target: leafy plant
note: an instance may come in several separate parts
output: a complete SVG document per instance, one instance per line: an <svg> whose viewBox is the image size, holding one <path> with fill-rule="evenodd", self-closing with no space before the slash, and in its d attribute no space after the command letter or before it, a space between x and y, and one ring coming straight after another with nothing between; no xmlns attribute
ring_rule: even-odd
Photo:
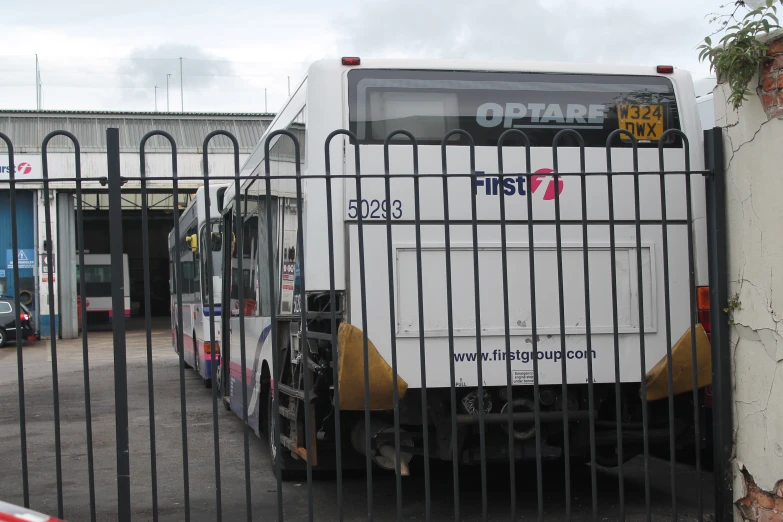
<svg viewBox="0 0 783 522"><path fill-rule="evenodd" d="M767 45L759 38L778 26L777 8L775 4L783 0L765 0L764 5L748 12L740 21L733 17L738 8L745 5L744 0L738 0L735 4L735 10L722 25L721 30L727 31L714 46L709 35L698 48L700 61L708 60L718 79L728 82L731 92L727 101L737 110L746 99L749 92L747 86L757 72L766 55ZM736 21L734 25L728 25L728 20Z"/></svg>
<svg viewBox="0 0 783 522"><path fill-rule="evenodd" d="M729 314L728 324L733 326L734 322L734 312L742 309L741 303L739 299L739 294L735 293L733 296L729 296L727 306L724 310L725 313Z"/></svg>

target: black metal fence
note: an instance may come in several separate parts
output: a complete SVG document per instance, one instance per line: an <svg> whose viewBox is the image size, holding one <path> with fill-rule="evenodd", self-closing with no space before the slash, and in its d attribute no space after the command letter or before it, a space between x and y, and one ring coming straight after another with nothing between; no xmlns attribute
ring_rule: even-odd
<svg viewBox="0 0 783 522"><path fill-rule="evenodd" d="M204 519L353 520L357 519L486 520L537 518L633 519L638 517L731 520L731 406L726 307L727 293L722 141L719 130L705 132L707 170L691 170L688 137L676 130L666 134L681 141L685 168L666 171L662 146L657 171L640 171L636 139L625 131L615 131L606 142L606 171L587 171L585 147L577 131L564 130L555 137L552 158L553 216L535 216L531 145L522 131L508 130L498 142L497 218L480 218L477 182L495 183L476 170L476 149L469 134L452 130L441 145L442 174L420 173L417 139L405 130L389 134L383 147L384 173L365 173L357 139L347 130L334 131L326 140L324 173L302 175L297 136L283 129L267 136L263 173L241 177L238 145L231 133L217 130L205 138L203 152L206 222L219 218L222 272L213 267L212 232L200 257L205 271L202 308L209 311L208 337L211 396L193 399L193 380L186 369L183 305L183 257L179 213L173 211L172 288L174 339L178 359L179 437L161 440L160 426L173 420L156 412L158 355L172 348L152 333L147 183L164 179L146 176L145 145L153 135L170 142L173 202L179 201L176 141L164 131L151 131L141 140L139 175L120 171L119 129L107 129L108 177L101 181L109 198L113 333L112 342L116 467L96 460L94 435L85 271L80 269L83 391L87 480L82 497L65 502L63 460L82 453L61 441L61 405L55 308L50 307L52 413L54 465L57 516L68 516L71 504L87 504L90 519ZM458 383L455 350L455 288L466 287L473 298L472 328L478 333L482 326L481 229L499 229L503 349L491 356L505 362L505 383L487 385L483 364L475 364L475 386ZM145 394L129 387L123 278L122 194L128 182L137 184L142 197L144 316L148 434L135 447L149 446L132 456L130 432ZM427 386L433 353L424 330L426 284L421 230L434 226L442 230L449 388ZM414 228L415 277L406 284L414 287L420 385L409 388L400 381L398 358L399 293L395 283L394 232L401 226ZM647 360L644 269L643 230L660 230L661 267L649 284L662 283L666 356L666 400L648 400L647 375L655 361ZM562 230L581 229L581 268L586 380L568 381L567 304ZM19 334L16 339L20 455L6 447L3 460L20 459L19 490L0 493L0 498L41 509L36 500L49 492L29 470L30 455L42 451L28 442L30 412L42 413L26 399L25 347ZM631 231L635 267L638 367L635 382L621 375L621 359L628 356L618 317L632 314L618 305L617 226ZM367 234L385 231L389 337L368 330ZM557 275L557 350L561 373L557 383L540 383L541 337L536 315L542 299L555 299L537 278L548 269ZM79 142L73 134L56 130L42 141L45 255L53 265L47 144L55 135L70 138L75 149L75 179L56 179L75 188L78 263L84 267L84 227ZM510 297L517 292L510 281L509 234L526 240L531 331L522 337L512 332ZM696 286L693 180L705 178L710 313L702 316ZM614 382L596 382L591 314L596 291L610 294L612 329L606 333L614 367ZM687 284L690 361L674 369L672 317L670 269L687 274ZM271 362L265 374L259 359L264 343L247 347L246 292L255 291L243 281L248 270L262 283L261 300L272 305L252 315L267 320ZM197 443L197 467L214 467L214 484L193 483L192 403L211 400L211 444ZM295 216L294 273L287 273L281 260L282 228L273 211L283 207L275 183L290 181L290 215ZM323 198L327 252L305 257L305 207L316 198ZM590 231L602 229L608 233L610 289L590 287L596 268L589 255ZM234 142L234 177L209 176L209 142L218 135ZM697 363L699 322L710 324L712 406L707 403ZM161 453L181 450L182 502L172 502L170 484L159 481ZM470 228L472 277L454 272L451 234L459 227ZM293 139L296 171L288 175L273 174L269 151L272 139ZM344 181L359 203L355 217L335 224L335 180ZM12 251L17 252L15 192L30 182L15 178L12 139L0 133L8 150ZM392 185L406 179L413 187L413 218L397 219L392 210ZM579 181L579 217L563 217L559 184L570 178ZM539 266L535 237L548 226L554 232L555 266ZM370 220L363 210L362 189L382 181L381 219ZM519 384L511 361L521 342L528 342L533 376ZM467 180L471 188L470 216L454 218L453 185ZM234 195L217 216L210 214L210 184L230 182ZM423 217L422 183L440 183L438 218ZM510 217L505 180L518 177L518 193L525 196L526 214ZM413 168L408 174L390 174L390 148L410 148ZM448 151L456 137L469 149L469 167L455 173L448 165ZM305 277L313 258L328 268L329 288L308 289ZM589 180L602 179L607 215L590 216ZM656 218L642 215L649 194L640 191L644 179L658 179ZM345 140L346 162L353 162L355 173L336 172L331 140ZM391 373L388 405L373 404L380 376L376 363ZM566 144L579 152L577 172L560 172L557 158ZM346 281L337 281L336 252L353 249L358 265L346 268ZM269 432L272 467L256 461L260 445L250 431ZM632 152L633 170L612 170L613 151L619 146ZM683 465L696 480L694 503L682 508ZM615 189L624 181L632 215L615 215ZM506 141L523 151L523 164L504 173ZM667 209L667 182L685 190L684 209ZM670 232L684 229L687 253L670 258ZM116 499L106 500L96 493L96 482L116 481ZM286 289L296 289L298 306L286 313L278 304ZM487 361L484 335L472 335L474 361ZM350 351L347 329L352 315L360 318L356 351ZM248 239L245 225L249 202L262 223ZM257 253L276 263L244 258L246 241L258 241ZM259 494L252 486L263 474L274 487ZM686 391L678 393L675 374L688 370ZM347 357L360 358L351 389ZM225 432L240 422L242 436L227 442ZM240 465L242 472L225 481L226 465ZM656 469L663 469L665 492L656 491ZM52 276L46 287L50 303L56 302ZM702 485L714 480L714 491L704 499ZM239 419L219 410L220 403L238 413ZM13 256L13 275L18 289L18 260ZM347 406L359 390L361 407ZM16 313L15 332L23 331L22 317ZM344 227L344 244L333 238ZM304 488L289 485L288 478L298 479ZM378 359L374 342L387 352ZM367 474L356 482L356 467ZM589 507L575 498L588 495ZM200 492L194 509L193 488ZM220 290L212 276L222 276ZM381 461L392 470L378 470Z"/></svg>

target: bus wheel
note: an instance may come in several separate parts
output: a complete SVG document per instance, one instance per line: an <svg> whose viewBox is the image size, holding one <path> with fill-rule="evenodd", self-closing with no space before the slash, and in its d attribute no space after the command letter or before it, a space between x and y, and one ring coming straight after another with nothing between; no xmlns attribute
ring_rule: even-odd
<svg viewBox="0 0 783 522"><path fill-rule="evenodd" d="M184 366L186 369L190 369L191 367L189 363L184 359L184 354L180 354L180 352L178 344L179 335L178 334L178 330L175 326L175 352L178 356L182 356L183 358L183 362ZM183 342L184 344L184 340L183 338Z"/></svg>
<svg viewBox="0 0 783 522"><path fill-rule="evenodd" d="M224 384L223 379L223 375L222 366L219 366L216 373L217 385L222 402L225 410L229 411L231 410L230 399L230 395L227 394Z"/></svg>
<svg viewBox="0 0 783 522"><path fill-rule="evenodd" d="M273 404L272 395L267 393L266 431L267 439L269 446L271 470L275 473L277 461L280 457L281 471L281 480L294 480L300 477L302 470L296 468L297 464L285 448L281 446L278 451L275 442L275 424L279 422L280 416L279 412L273 412Z"/></svg>
<svg viewBox="0 0 783 522"><path fill-rule="evenodd" d="M207 388L212 388L212 386L214 375L214 368L215 367L211 366L209 367L212 368L211 375L210 377L204 379L204 387ZM206 361L206 354L205 356L205 363Z"/></svg>
<svg viewBox="0 0 783 522"><path fill-rule="evenodd" d="M200 366L200 360L198 352L198 347L196 339L195 332L193 334L194 359L194 369L197 374L201 377Z"/></svg>

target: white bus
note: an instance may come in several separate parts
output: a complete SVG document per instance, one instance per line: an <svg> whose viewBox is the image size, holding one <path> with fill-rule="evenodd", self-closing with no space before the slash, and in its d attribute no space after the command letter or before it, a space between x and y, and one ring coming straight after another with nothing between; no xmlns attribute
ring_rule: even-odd
<svg viewBox="0 0 783 522"><path fill-rule="evenodd" d="M109 254L94 254L84 253L85 266L84 270L86 302L83 307L87 315L88 321L93 322L103 320L110 322L113 315L111 283L112 283L111 260ZM123 253L123 261L124 307L124 314L126 318L131 316L130 288L129 279L128 255ZM76 265L77 296L81 296L80 279L81 266Z"/></svg>
<svg viewBox="0 0 783 522"><path fill-rule="evenodd" d="M713 93L716 86L716 79L713 77L707 77L696 81L694 86L696 95L697 105L701 123L703 130L712 129L715 125L715 117Z"/></svg>
<svg viewBox="0 0 783 522"><path fill-rule="evenodd" d="M641 251L636 239L632 148L630 139L615 138L612 151L614 178L618 345L615 349L606 174L586 178L589 235L591 346L587 344L583 268L581 184L578 177L553 178L553 139L561 129L575 129L583 137L586 172L607 172L607 137L617 129L630 130L638 141L639 172L659 171L659 141L666 130L679 128L690 143L690 169L703 170L703 140L690 73L669 67L348 59L315 62L243 167L240 194L230 185L224 197L224 230L243 229L243 253L237 252L235 233L222 266L235 272L241 254L245 305L239 306L239 279L234 273L223 326L229 333L222 371L231 371L223 391L225 403L241 416L243 409L241 346L245 348L249 422L259 435L280 424L283 469L301 467L306 454L318 468L329 467L336 443L365 453L364 412L363 331L368 333L374 462L393 469L388 431L393 421L392 332L396 347L402 437L421 451L423 426L422 386L426 377L429 451L433 458L478 462L479 403L483 401L487 459L508 459L506 413L534 411L534 343L537 353L543 457L564 458L563 409L570 410L570 457L589 458L587 362L592 362L598 462L616 466L615 381L619 374L624 425L625 460L642 451L640 382L667 354L659 176L640 176ZM692 175L692 221L686 226L686 176L666 176L667 219L682 225L668 228L672 344L691 328L688 228L693 228L695 286L707 285L704 184L702 175ZM448 193L452 300L452 318L448 312L443 178L432 176L419 179L424 324L419 322L412 146L403 135L390 142L391 198L385 196L384 171L384 138L399 128L410 132L418 141L418 166L421 176L442 174L441 140L455 128L469 133L475 143L476 179L470 179L470 148L466 137L454 134L447 142ZM268 258L266 199L263 176L266 135L285 128L300 138L303 181L303 230L298 230L296 196L295 169L292 141L284 136L270 141L272 188L274 258ZM331 303L324 143L335 129L348 129L358 137L362 176L361 201L356 196L356 174L354 142L344 134L333 137L330 148L334 267L337 302ZM472 203L475 194L484 400L478 401L477 350ZM506 202L510 357L506 357L499 200L501 190ZM513 127L529 137L532 179L525 179L525 150L519 137L511 136L504 147L505 180L498 186L498 138ZM573 136L564 136L557 154L559 173L580 173L580 153ZM685 169L683 137L669 133L661 145L667 171ZM513 430L518 458L535 458L535 429L522 420ZM527 203L530 190L534 217L535 307L531 303ZM303 333L297 303L300 268L305 276L308 335ZM554 207L557 195L561 210L562 278L559 285ZM668 444L668 430L654 432L658 402L650 402L650 444ZM452 453L451 387L456 387L458 455ZM330 341L329 307L336 307L340 324L338 347ZM334 442L334 389L338 389L343 435ZM386 213L393 215L392 274L388 268ZM311 452L305 451L305 411L311 411ZM364 279L361 275L358 213L363 217ZM277 315L278 346L271 346L271 311ZM510 359L514 397L507 397L506 359ZM311 408L303 408L306 371L310 385ZM274 349L279 356L280 374L272 375ZM297 234L303 234L304 262L297 246ZM279 393L280 411L272 411L273 393ZM640 333L643 328L645 364L642 369ZM244 314L244 344L240 338L240 316ZM563 371L567 373L568 393L563 397ZM278 458L273 437L269 437L273 460ZM362 314L362 290L366 296L366 315ZM535 341L530 319L538 321ZM395 307L390 308L390 278ZM269 281L270 263L277 276ZM425 360L419 354L423 335Z"/></svg>
<svg viewBox="0 0 783 522"><path fill-rule="evenodd" d="M191 201L180 217L179 226L180 238L175 238L173 228L169 235L171 326L173 349L178 353L178 301L181 295L182 305L182 322L183 356L186 366L191 367L200 375L207 387L211 386L214 373L212 366L212 350L215 350L215 363L219 365L220 353L222 286L222 246L220 205L226 186L217 183L209 186L210 202L210 225L207 224L204 193L204 187L200 187ZM212 261L212 301L208 293L207 258ZM211 338L210 321L214 324L214 339ZM176 249L180 251L180 262L177 266ZM179 274L181 278L182 288L177 288ZM181 274L176 273L179 266Z"/></svg>

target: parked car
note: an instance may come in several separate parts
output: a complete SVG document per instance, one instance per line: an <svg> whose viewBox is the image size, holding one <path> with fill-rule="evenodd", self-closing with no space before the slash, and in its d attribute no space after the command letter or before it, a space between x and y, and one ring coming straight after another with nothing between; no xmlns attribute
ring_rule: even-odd
<svg viewBox="0 0 783 522"><path fill-rule="evenodd" d="M22 339L25 339L34 333L33 324L33 314L25 305L20 304L21 308L17 311L13 297L0 297L0 347L4 346L8 341L16 339L17 332L16 329L16 320L17 314L21 321Z"/></svg>

